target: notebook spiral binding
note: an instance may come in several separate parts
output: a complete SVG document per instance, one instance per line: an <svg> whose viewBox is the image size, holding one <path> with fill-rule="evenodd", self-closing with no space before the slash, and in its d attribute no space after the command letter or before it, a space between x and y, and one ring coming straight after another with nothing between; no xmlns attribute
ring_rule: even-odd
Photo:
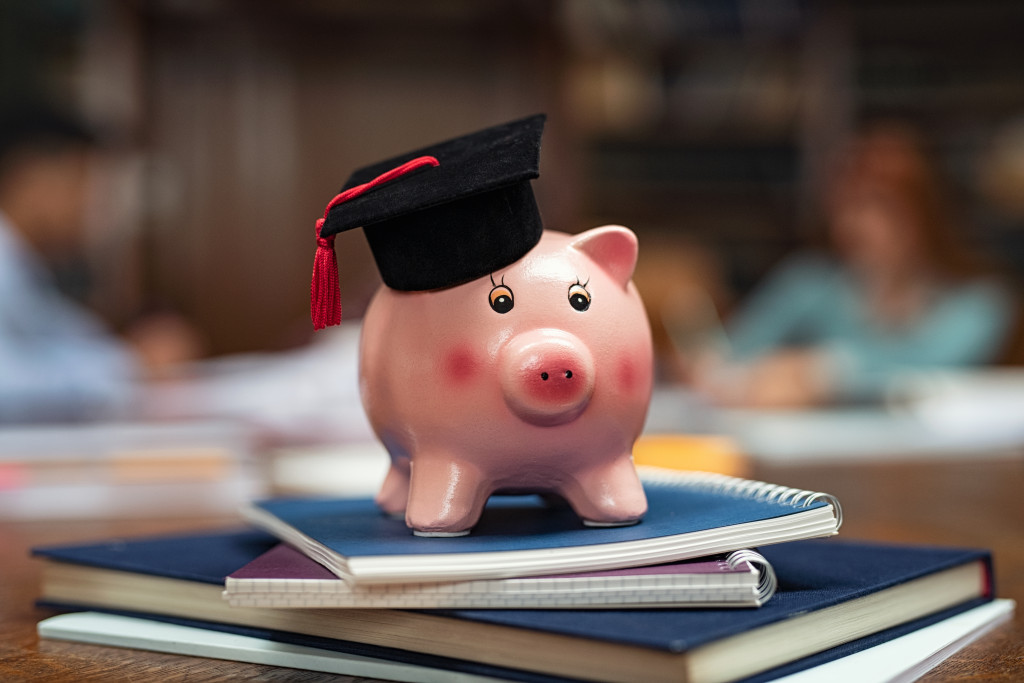
<svg viewBox="0 0 1024 683"><path fill-rule="evenodd" d="M836 497L827 493L815 492L710 472L672 470L665 468L638 465L637 470L642 480L647 482L670 485L681 485L703 489L716 493L721 493L799 507L805 507L820 501L832 505L836 518L836 531L842 526L843 516L841 505Z"/></svg>
<svg viewBox="0 0 1024 683"><path fill-rule="evenodd" d="M759 578L757 588L757 594L762 603L771 598L777 590L778 584L774 570L765 558L754 550L742 549L731 553L724 559L731 569L736 569L743 561L752 565L759 571Z"/></svg>

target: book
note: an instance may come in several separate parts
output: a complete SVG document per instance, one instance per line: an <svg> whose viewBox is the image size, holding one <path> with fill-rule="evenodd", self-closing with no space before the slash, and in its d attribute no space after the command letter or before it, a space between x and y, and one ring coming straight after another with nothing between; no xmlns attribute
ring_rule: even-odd
<svg viewBox="0 0 1024 683"><path fill-rule="evenodd" d="M546 676L610 682L635 680L640 670L645 681L723 682L774 672L787 673L878 644L992 599L991 557L986 551L869 544L834 540L801 541L759 549L775 570L780 585L773 599L759 609L577 610L455 610L437 611L234 608L220 597L226 576L272 547L275 541L257 532L222 533L36 549L44 560L41 602L74 609L123 611L155 617L205 621L213 629L223 626L256 628L291 643L310 644L309 638L343 648L380 647L390 651L460 663L458 670L486 666Z"/></svg>
<svg viewBox="0 0 1024 683"><path fill-rule="evenodd" d="M276 498L243 508L245 520L292 545L342 579L356 585L390 583L461 581L596 571L671 562L719 554L740 549L836 534L842 522L839 501L828 495L706 472L688 472L642 467L640 471L650 509L637 526L588 529L568 506L552 505L535 496L493 496L469 537L424 539L413 535L403 521L383 515L371 498Z"/></svg>
<svg viewBox="0 0 1024 683"><path fill-rule="evenodd" d="M520 609L525 608L558 608L595 609L611 607L758 607L775 593L776 581L772 568L760 554L744 549L716 558L597 572L493 580L352 586L291 547L282 543L226 577L224 596L234 607L312 608L389 608L393 609L480 608Z"/></svg>
<svg viewBox="0 0 1024 683"><path fill-rule="evenodd" d="M221 514L233 512L244 503L267 494L254 449L254 431L240 424L213 420L189 420L170 422L101 422L5 426L0 433L0 519L51 519L121 517L150 517Z"/></svg>
<svg viewBox="0 0 1024 683"><path fill-rule="evenodd" d="M997 599L876 646L778 679L775 683L813 683L826 680L830 683L887 683L915 681L963 648L982 637L996 627L1012 619L1016 605L1013 600Z"/></svg>
<svg viewBox="0 0 1024 683"><path fill-rule="evenodd" d="M490 675L466 673L438 667L386 659L386 652L374 657L347 653L325 648L292 644L250 635L135 617L91 612L62 614L40 621L37 631L44 638L270 665L353 676L377 678L412 683L479 683L509 679L515 672L489 671ZM914 680L1013 616L1015 605L1011 600L1000 599L968 610L875 646L777 679L775 683L811 683L828 679L831 683L890 683Z"/></svg>

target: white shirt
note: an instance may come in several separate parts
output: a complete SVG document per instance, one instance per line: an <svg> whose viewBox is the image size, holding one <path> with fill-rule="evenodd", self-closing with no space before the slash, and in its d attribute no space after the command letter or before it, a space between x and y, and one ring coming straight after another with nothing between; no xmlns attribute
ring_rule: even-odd
<svg viewBox="0 0 1024 683"><path fill-rule="evenodd" d="M130 406L137 370L134 358L118 339L109 334L95 317L59 293L50 274L36 255L13 229L7 217L0 211L0 423L96 418L121 411Z"/></svg>

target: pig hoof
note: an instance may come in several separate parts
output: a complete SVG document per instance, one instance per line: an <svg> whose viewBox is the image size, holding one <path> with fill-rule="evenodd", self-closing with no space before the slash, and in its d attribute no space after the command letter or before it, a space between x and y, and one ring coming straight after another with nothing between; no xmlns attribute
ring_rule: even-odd
<svg viewBox="0 0 1024 683"><path fill-rule="evenodd" d="M583 524L588 527L602 528L632 526L638 523L642 520L638 519L619 521L596 521L583 519Z"/></svg>
<svg viewBox="0 0 1024 683"><path fill-rule="evenodd" d="M469 534L471 530L454 531L450 532L442 531L427 531L413 530L413 534L420 537L431 537L444 538L465 536Z"/></svg>
<svg viewBox="0 0 1024 683"><path fill-rule="evenodd" d="M383 514L388 518L393 520L405 522L405 510L392 511L382 510Z"/></svg>

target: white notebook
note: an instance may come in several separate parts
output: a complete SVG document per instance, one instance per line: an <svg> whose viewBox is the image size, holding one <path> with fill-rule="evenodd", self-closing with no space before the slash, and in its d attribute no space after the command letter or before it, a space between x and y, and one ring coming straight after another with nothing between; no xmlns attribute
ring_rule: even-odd
<svg viewBox="0 0 1024 683"><path fill-rule="evenodd" d="M233 607L313 608L466 609L582 608L757 607L772 597L777 587L774 571L762 555L750 550L739 550L720 557L643 567L572 574L471 581L368 585L351 585L290 546L280 544L226 578L224 596Z"/></svg>

